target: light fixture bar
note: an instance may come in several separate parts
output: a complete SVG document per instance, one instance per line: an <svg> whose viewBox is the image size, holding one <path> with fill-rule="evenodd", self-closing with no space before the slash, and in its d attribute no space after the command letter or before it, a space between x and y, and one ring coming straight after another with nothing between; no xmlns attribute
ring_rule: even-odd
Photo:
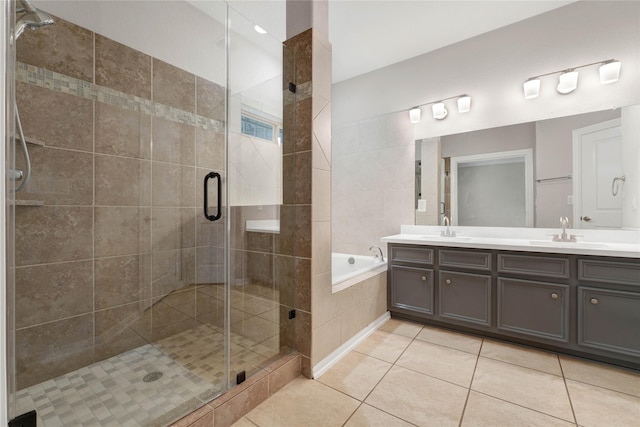
<svg viewBox="0 0 640 427"><path fill-rule="evenodd" d="M458 113L466 113L470 111L471 107L471 97L467 94L458 95L439 99L436 101L432 101L421 104L410 109L409 114L410 122L413 124L419 123L421 118L421 107L432 105L432 115L435 119L440 120L446 118L448 114L448 110L445 105L444 101L455 99L457 100Z"/></svg>
<svg viewBox="0 0 640 427"><path fill-rule="evenodd" d="M538 97L540 92L540 78L551 75L559 74L559 81L557 87L557 91L562 94L568 94L572 92L577 88L578 78L578 74L577 69L600 64L599 71L601 84L608 84L618 81L621 67L621 62L615 59L609 59L607 60L594 62L565 69L537 75L529 78L523 83L523 92L525 99L533 99Z"/></svg>

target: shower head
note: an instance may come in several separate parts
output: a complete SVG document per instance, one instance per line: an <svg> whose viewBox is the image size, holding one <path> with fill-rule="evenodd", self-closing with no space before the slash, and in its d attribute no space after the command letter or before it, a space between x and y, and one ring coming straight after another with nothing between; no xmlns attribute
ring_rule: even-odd
<svg viewBox="0 0 640 427"><path fill-rule="evenodd" d="M16 23L14 40L17 40L22 33L28 28L34 30L38 28L54 24L54 20L50 15L43 11L32 6L28 0L18 0L19 4L15 12L23 14Z"/></svg>

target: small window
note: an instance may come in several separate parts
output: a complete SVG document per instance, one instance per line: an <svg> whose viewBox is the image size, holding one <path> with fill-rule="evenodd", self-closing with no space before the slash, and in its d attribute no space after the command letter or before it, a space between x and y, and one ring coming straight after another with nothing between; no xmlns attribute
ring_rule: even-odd
<svg viewBox="0 0 640 427"><path fill-rule="evenodd" d="M245 115L241 115L241 130L242 134L248 135L270 141L274 141L274 130L275 126L273 124L251 117Z"/></svg>

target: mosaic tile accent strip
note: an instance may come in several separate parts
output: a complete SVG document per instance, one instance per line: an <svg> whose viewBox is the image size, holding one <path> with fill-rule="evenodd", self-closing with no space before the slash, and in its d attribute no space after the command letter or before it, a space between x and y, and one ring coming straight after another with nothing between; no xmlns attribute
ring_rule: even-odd
<svg viewBox="0 0 640 427"><path fill-rule="evenodd" d="M139 111L145 114L204 129L212 129L218 133L224 133L224 122L205 117L146 99L101 86L39 67L20 62L17 63L16 80L22 82L107 104L134 111Z"/></svg>

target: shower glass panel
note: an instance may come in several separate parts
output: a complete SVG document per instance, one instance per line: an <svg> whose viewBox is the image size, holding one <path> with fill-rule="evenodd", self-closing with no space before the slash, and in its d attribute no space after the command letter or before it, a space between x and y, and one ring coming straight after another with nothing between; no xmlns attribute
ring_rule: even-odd
<svg viewBox="0 0 640 427"><path fill-rule="evenodd" d="M283 96L289 93L287 79L283 77L283 56L288 57L293 65L291 52L283 52L283 42L270 33L263 34L254 30L254 23L232 7L229 10L229 49L228 156L230 247L230 274L229 278L230 380L232 384L242 381L243 372L248 376L256 372L276 357L294 349L294 332L289 314L294 305L295 274L292 232L295 219L292 210L283 205L283 184L293 188L295 178L292 173L283 177L283 147L293 140L290 132L293 126L285 128L283 121Z"/></svg>
<svg viewBox="0 0 640 427"><path fill-rule="evenodd" d="M9 269L9 406L11 418L34 409L38 412L38 425L167 425L222 393L231 383L228 372L229 341L227 272L229 219L226 158L227 58L227 6L225 2L149 1L91 1L32 1L33 5L52 15L55 24L23 33L16 43L15 95L31 160L32 177L22 190L15 192L16 182L9 182ZM15 143L9 147L10 169L25 170L24 158ZM209 180L206 210L203 184L210 173L218 174ZM221 219L212 223L202 212L221 213ZM231 341L247 347L244 337L234 339L232 330Z"/></svg>

